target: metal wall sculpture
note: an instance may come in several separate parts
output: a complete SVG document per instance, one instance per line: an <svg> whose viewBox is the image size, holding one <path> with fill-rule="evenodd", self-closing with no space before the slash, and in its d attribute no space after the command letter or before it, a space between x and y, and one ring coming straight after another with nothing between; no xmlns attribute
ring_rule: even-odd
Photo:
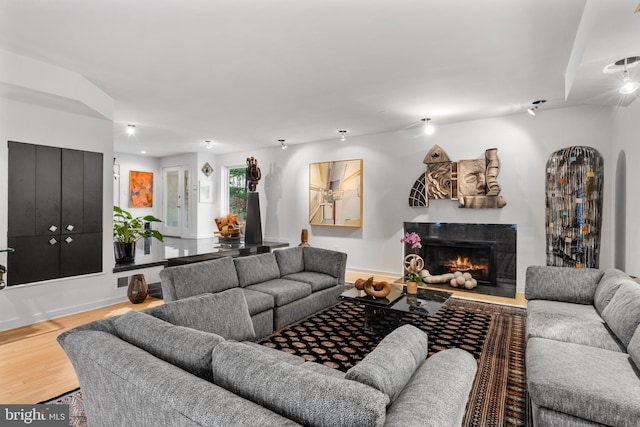
<svg viewBox="0 0 640 427"><path fill-rule="evenodd" d="M256 191L258 183L261 178L261 172L257 160L253 157L249 157L245 160L247 165L246 172L246 178L249 190L247 193L247 212L245 228L245 244L262 244L262 234L260 208L259 195Z"/></svg>
<svg viewBox="0 0 640 427"><path fill-rule="evenodd" d="M428 206L428 199L445 199L458 200L460 208L501 208L507 205L500 193L501 189L497 179L499 172L500 164L496 148L485 150L485 159L462 160L458 162L452 162L441 147L435 144L428 153L423 161L427 166L427 170L416 181L411 190L409 198L409 206L424 207Z"/></svg>
<svg viewBox="0 0 640 427"><path fill-rule="evenodd" d="M602 218L603 178L603 159L600 153L592 147L576 146L561 149L551 154L546 165L546 219L547 265L582 268L598 268Z"/></svg>

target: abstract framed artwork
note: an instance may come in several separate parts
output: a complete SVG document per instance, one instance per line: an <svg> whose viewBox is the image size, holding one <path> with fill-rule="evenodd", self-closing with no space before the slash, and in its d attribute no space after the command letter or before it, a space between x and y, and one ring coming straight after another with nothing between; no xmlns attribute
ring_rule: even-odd
<svg viewBox="0 0 640 427"><path fill-rule="evenodd" d="M313 163L309 164L309 225L329 226L352 227L357 228L362 227L362 164L362 158L353 160L345 160Z"/></svg>
<svg viewBox="0 0 640 427"><path fill-rule="evenodd" d="M199 180L199 203L215 203L215 191L214 182L203 180Z"/></svg>
<svg viewBox="0 0 640 427"><path fill-rule="evenodd" d="M153 201L153 172L144 172L131 170L129 173L129 201L128 206L131 208L143 208L152 207Z"/></svg>

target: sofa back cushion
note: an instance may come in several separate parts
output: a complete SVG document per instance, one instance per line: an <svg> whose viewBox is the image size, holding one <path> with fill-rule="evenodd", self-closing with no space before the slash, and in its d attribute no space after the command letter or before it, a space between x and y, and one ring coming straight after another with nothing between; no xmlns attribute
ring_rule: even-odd
<svg viewBox="0 0 640 427"><path fill-rule="evenodd" d="M640 324L640 285L634 282L623 283L618 289L610 302L602 312L602 316L609 327L626 348L628 347L632 337Z"/></svg>
<svg viewBox="0 0 640 427"><path fill-rule="evenodd" d="M390 402L394 401L411 378L416 370L426 359L428 351L428 341L427 334L414 326L410 325L405 325L396 329L381 341L376 348L355 366L347 371L345 379L356 381L374 388L386 394L390 398Z"/></svg>
<svg viewBox="0 0 640 427"><path fill-rule="evenodd" d="M529 266L526 271L525 296L527 300L539 299L550 300L582 304L593 304L594 298L595 290L600 280L603 275L603 271L598 269L581 269L566 267L540 266Z"/></svg>
<svg viewBox="0 0 640 427"><path fill-rule="evenodd" d="M223 257L212 260L165 268L160 273L163 289L163 293L167 293L169 298L165 297L165 301L171 301L177 299L181 299L206 293L215 293L239 286L238 278L232 257Z"/></svg>
<svg viewBox="0 0 640 427"><path fill-rule="evenodd" d="M240 286L243 287L279 278L280 272L274 253L266 253L257 255L235 258L233 259L238 277Z"/></svg>
<svg viewBox="0 0 640 427"><path fill-rule="evenodd" d="M636 366L637 369L640 370L640 326L638 326L627 348L628 353Z"/></svg>
<svg viewBox="0 0 640 427"><path fill-rule="evenodd" d="M218 293L201 295L170 302L144 311L147 313L173 324L219 335L226 339L242 341L255 339L255 333L244 294L240 288L234 288Z"/></svg>
<svg viewBox="0 0 640 427"><path fill-rule="evenodd" d="M341 252L313 247L303 247L304 267L305 271L315 272L327 274L340 279L344 279L344 273L346 266L346 254Z"/></svg>
<svg viewBox="0 0 640 427"><path fill-rule="evenodd" d="M602 314L604 310L611 300L620 286L625 282L632 282L632 279L625 273L617 269L608 269L600 280L595 292L594 299L594 304L598 312Z"/></svg>
<svg viewBox="0 0 640 427"><path fill-rule="evenodd" d="M113 324L119 337L157 357L181 368L199 377L212 381L211 364L211 353L214 347L225 340L218 335L171 324L148 314L140 312L132 311L113 319Z"/></svg>
<svg viewBox="0 0 640 427"><path fill-rule="evenodd" d="M274 251L274 252L281 276L298 273L304 271L305 267L303 253L303 247L296 247Z"/></svg>
<svg viewBox="0 0 640 427"><path fill-rule="evenodd" d="M283 362L259 350L243 344L227 341L215 347L212 353L212 366L214 383L241 396L303 425L335 427L340 426L382 426L386 415L386 406L389 400L386 395L366 385L319 373Z"/></svg>

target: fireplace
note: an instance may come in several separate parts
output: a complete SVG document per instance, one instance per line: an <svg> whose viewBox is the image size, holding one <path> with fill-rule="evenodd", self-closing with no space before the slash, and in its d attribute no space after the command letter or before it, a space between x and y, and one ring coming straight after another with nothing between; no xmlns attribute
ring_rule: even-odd
<svg viewBox="0 0 640 427"><path fill-rule="evenodd" d="M426 223L404 222L404 233L414 232L420 236L422 248L413 250L410 245L405 244L405 255L412 253L420 255L431 275L440 275L457 271L469 273L477 280L478 286L468 292L511 297L515 297L516 283L516 258L517 226L513 224L436 223ZM448 283L429 285L447 290L452 290Z"/></svg>

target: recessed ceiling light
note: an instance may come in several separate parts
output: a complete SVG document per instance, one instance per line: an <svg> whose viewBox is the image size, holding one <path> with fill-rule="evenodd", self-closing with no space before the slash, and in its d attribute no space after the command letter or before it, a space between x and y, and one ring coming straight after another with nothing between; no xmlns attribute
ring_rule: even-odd
<svg viewBox="0 0 640 427"><path fill-rule="evenodd" d="M340 140L341 141L343 142L346 141L346 133L349 131L347 130L342 129L337 132L341 135Z"/></svg>
<svg viewBox="0 0 640 427"><path fill-rule="evenodd" d="M625 69L625 65L627 70L632 69L640 65L640 56L634 56L632 57L624 58L607 65L603 68L603 73L608 74L614 74L623 72Z"/></svg>
<svg viewBox="0 0 640 427"><path fill-rule="evenodd" d="M547 102L545 101L547 100L537 100L533 102L532 103L532 107L528 109L527 110L527 111L530 115L535 116L537 111L542 104Z"/></svg>
<svg viewBox="0 0 640 427"><path fill-rule="evenodd" d="M288 146L289 145L285 144L285 140L283 139L279 139L278 142L280 142L281 146L281 149L284 150L288 148Z"/></svg>
<svg viewBox="0 0 640 427"><path fill-rule="evenodd" d="M434 131L435 133L435 128L433 124L431 123L431 119L429 118L424 118L420 120L425 123L424 132L427 135L433 135Z"/></svg>
<svg viewBox="0 0 640 427"><path fill-rule="evenodd" d="M204 142L206 143L206 147L207 149L211 149L213 146L213 141L211 140L205 140Z"/></svg>
<svg viewBox="0 0 640 427"><path fill-rule="evenodd" d="M146 154L148 152L144 150L143 150L139 152L142 154Z"/></svg>
<svg viewBox="0 0 640 427"><path fill-rule="evenodd" d="M136 126L132 124L128 124L126 130L127 134L130 135L134 135L135 133L135 128Z"/></svg>

